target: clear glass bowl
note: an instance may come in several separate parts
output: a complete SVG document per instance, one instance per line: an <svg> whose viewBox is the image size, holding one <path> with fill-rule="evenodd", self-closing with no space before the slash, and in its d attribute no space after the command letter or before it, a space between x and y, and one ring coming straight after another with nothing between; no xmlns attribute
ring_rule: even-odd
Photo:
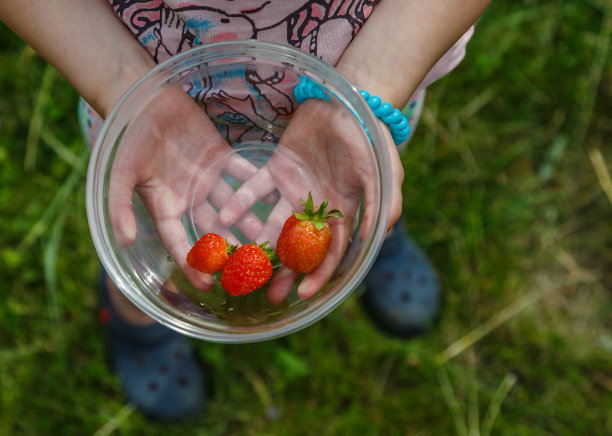
<svg viewBox="0 0 612 436"><path fill-rule="evenodd" d="M86 197L88 218L94 244L104 267L116 285L136 306L156 320L186 335L213 342L237 343L261 341L289 334L319 320L343 302L359 285L375 259L385 235L391 194L391 180L388 150L375 117L355 87L333 68L316 58L290 47L254 41L232 41L200 46L178 55L159 65L136 83L121 99L106 120L92 152L88 171ZM313 297L306 300L299 299L294 288L282 303L269 302L263 289L243 297L231 297L217 284L208 292L202 292L193 286L169 254L159 237L154 220L138 194L134 193L132 199L137 229L135 242L123 247L111 222L109 204L112 171L128 141L137 136L149 111L158 109L172 111L171 107L157 107L166 103L161 97L166 90L179 87L196 102L212 121L230 146L220 159L200 163L202 172L188 187L187 198L192 198L181 218L187 238L193 244L206 230L206 224L197 213L199 190L207 189L207 171L216 171L233 190L237 189L244 183L223 172L223 160L236 155L258 168L264 167L272 156L286 162L292 169L291 183L313 192L313 196L324 199L326 187L317 182L310 169L297 155L279 144L296 107L292 92L302 74L328 88L334 110L354 119L355 134L362 150L361 166L367 165L376 176L368 191L372 205L372 225L366 237L361 238L360 229L363 218L363 203L355 212L347 250L329 282ZM280 195L270 195L266 202L260 201L252 205L252 212L264 222ZM225 229L241 243L250 242L233 226ZM227 96L244 103L237 111ZM348 158L337 165L355 165Z"/></svg>

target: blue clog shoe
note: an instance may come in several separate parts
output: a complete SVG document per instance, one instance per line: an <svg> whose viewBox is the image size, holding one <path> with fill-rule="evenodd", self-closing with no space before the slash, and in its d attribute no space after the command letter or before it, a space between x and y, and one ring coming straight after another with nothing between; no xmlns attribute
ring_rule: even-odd
<svg viewBox="0 0 612 436"><path fill-rule="evenodd" d="M378 328L393 336L406 339L422 334L429 330L437 319L441 303L441 294L438 279L434 269L426 256L405 231L400 220L390 235L385 241L375 262L365 279L366 290L361 298L364 308Z"/></svg>
<svg viewBox="0 0 612 436"><path fill-rule="evenodd" d="M203 409L207 398L205 381L198 360L187 339L178 333L158 323L145 326L136 326L128 323L121 319L114 310L108 295L104 274L101 274L98 286L100 301L100 318L107 328L109 353L112 367L120 379L125 394L129 401L151 419L162 421L174 421L192 417Z"/></svg>

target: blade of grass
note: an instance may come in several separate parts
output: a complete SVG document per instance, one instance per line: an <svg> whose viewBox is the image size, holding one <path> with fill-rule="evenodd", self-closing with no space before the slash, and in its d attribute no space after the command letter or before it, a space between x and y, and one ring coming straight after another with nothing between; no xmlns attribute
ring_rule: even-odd
<svg viewBox="0 0 612 436"><path fill-rule="evenodd" d="M468 359L469 363L469 377L467 381L467 406L468 432L469 436L479 436L479 410L478 391L476 369L476 359L473 352L471 352Z"/></svg>
<svg viewBox="0 0 612 436"><path fill-rule="evenodd" d="M30 46L26 45L21 51L19 55L17 63L18 63L20 69L24 69L29 67L29 64L32 58L36 57L37 55L36 51L32 48Z"/></svg>
<svg viewBox="0 0 612 436"><path fill-rule="evenodd" d="M28 172L32 171L35 167L36 158L38 145L44 118L44 112L47 106L52 87L57 74L56 70L49 64L47 64L44 71L42 80L36 100L32 116L30 120L28 135L26 141L26 146L24 162L24 169Z"/></svg>
<svg viewBox="0 0 612 436"><path fill-rule="evenodd" d="M481 171L471 150L467 147L465 143L458 142L455 138L458 136L459 124L456 117L454 119L455 121L451 123L451 126L446 126L441 123L432 110L424 106L421 116L421 122L430 130L444 142L448 143L451 147L456 149L467 169L473 174L477 174ZM433 142L435 138L432 137L431 141Z"/></svg>
<svg viewBox="0 0 612 436"><path fill-rule="evenodd" d="M599 276L593 272L585 269L581 266L571 254L565 250L559 248L555 254L556 259L566 270L570 276L570 277L583 279L581 280L585 281L594 282L599 282Z"/></svg>
<svg viewBox="0 0 612 436"><path fill-rule="evenodd" d="M272 397L269 391L266 386L266 383L256 373L246 366L241 366L242 370L243 370L246 377L251 383L255 392L259 398L266 412L272 408L274 404Z"/></svg>
<svg viewBox="0 0 612 436"><path fill-rule="evenodd" d="M58 353L59 359L64 367L67 361L66 347L66 343L62 325L63 313L59 300L59 292L57 278L57 259L67 215L69 208L61 208L59 213L53 224L49 237L45 243L43 251L43 273L46 286L49 310L50 319L53 326L52 332Z"/></svg>
<svg viewBox="0 0 612 436"><path fill-rule="evenodd" d="M26 236L22 240L18 246L16 251L23 251L28 249L38 238L42 236L49 226L53 223L56 216L64 205L67 199L76 187L78 182L82 180L82 172L85 166L90 151L85 148L79 156L80 165L78 170L73 168L49 205L41 217L32 227Z"/></svg>
<svg viewBox="0 0 612 436"><path fill-rule="evenodd" d="M85 170L80 160L80 158L52 133L47 127L43 127L41 131L41 137L46 144L48 146L64 161L73 168L77 170L83 175L85 174Z"/></svg>
<svg viewBox="0 0 612 436"><path fill-rule="evenodd" d="M598 94L598 90L603 74L609 50L612 27L612 9L605 7L600 31L595 46L595 52L588 79L585 91L582 93L583 97L580 107L579 115L574 132L573 144L576 146L582 146L585 140L591 121L596 98Z"/></svg>
<svg viewBox="0 0 612 436"><path fill-rule="evenodd" d="M109 420L100 428L94 433L94 436L106 436L114 432L119 429L120 425L125 421L136 411L136 407L130 403L128 403L121 409Z"/></svg>
<svg viewBox="0 0 612 436"><path fill-rule="evenodd" d="M483 420L481 431L481 436L489 436L502 405L507 395L515 384L517 380L516 374L508 373L504 378L497 389L492 398L488 409Z"/></svg>
<svg viewBox="0 0 612 436"><path fill-rule="evenodd" d="M459 122L463 122L473 117L482 109L495 99L498 93L498 91L495 86L490 86L472 99L462 108L458 112L456 116Z"/></svg>
<svg viewBox="0 0 612 436"><path fill-rule="evenodd" d="M461 407L445 369L443 368L437 368L436 374L444 397L454 422L457 433L460 436L468 436L468 430L463 416L463 412Z"/></svg>
<svg viewBox="0 0 612 436"><path fill-rule="evenodd" d="M438 365L442 365L463 352L494 330L536 303L548 293L559 290L566 286L584 281L582 277L569 279L561 285L557 286L544 285L535 290L528 293L519 298L512 303L501 310L493 316L456 341L435 357L434 362Z"/></svg>
<svg viewBox="0 0 612 436"><path fill-rule="evenodd" d="M606 165L600 150L597 148L593 148L589 150L589 157L591 161L595 171L598 180L603 190L612 205L612 179Z"/></svg>
<svg viewBox="0 0 612 436"><path fill-rule="evenodd" d="M561 160L567 147L568 141L567 137L564 135L558 135L553 141L547 152L543 163L538 172L539 179L543 182L548 182L552 177L554 173L554 169Z"/></svg>
<svg viewBox="0 0 612 436"><path fill-rule="evenodd" d="M48 341L39 341L30 344L11 349L0 349L0 366L5 368L7 364L13 361L17 360L21 360L30 355L38 353L42 351L49 351L50 349Z"/></svg>

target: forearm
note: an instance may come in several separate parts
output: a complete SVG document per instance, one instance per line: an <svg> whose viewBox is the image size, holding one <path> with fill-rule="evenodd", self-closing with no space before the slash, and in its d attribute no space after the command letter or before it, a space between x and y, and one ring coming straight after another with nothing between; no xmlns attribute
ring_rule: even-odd
<svg viewBox="0 0 612 436"><path fill-rule="evenodd" d="M105 117L128 87L154 66L154 61L136 39L115 15L107 1L101 0L2 0L0 4L0 19L64 75L75 88L95 110Z"/></svg>
<svg viewBox="0 0 612 436"><path fill-rule="evenodd" d="M402 107L406 102L438 59L461 37L485 10L491 0L382 0L373 12L337 64L338 70L345 74L355 85L381 97L384 101L388 101L395 107Z"/></svg>

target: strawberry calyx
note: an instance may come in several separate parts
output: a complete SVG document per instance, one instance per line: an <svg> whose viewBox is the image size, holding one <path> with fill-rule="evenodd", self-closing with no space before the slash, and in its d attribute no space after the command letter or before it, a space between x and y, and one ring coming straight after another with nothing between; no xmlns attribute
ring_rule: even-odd
<svg viewBox="0 0 612 436"><path fill-rule="evenodd" d="M258 246L261 250L262 249L268 259L273 263L277 256L275 251L273 247L269 246L268 247L269 241L265 241L265 242L261 244L257 244L254 240L253 245L254 245Z"/></svg>
<svg viewBox="0 0 612 436"><path fill-rule="evenodd" d="M237 245L232 245L228 243L226 238L226 248L225 250L229 257L230 256L231 256L237 248Z"/></svg>
<svg viewBox="0 0 612 436"><path fill-rule="evenodd" d="M332 218L343 218L343 215L340 210L334 209L327 212L328 200L326 199L322 202L318 209L315 209L311 193L309 192L307 201L301 201L304 208L303 212L294 212L293 215L298 219L302 221L310 221L317 230L322 230L326 221Z"/></svg>

